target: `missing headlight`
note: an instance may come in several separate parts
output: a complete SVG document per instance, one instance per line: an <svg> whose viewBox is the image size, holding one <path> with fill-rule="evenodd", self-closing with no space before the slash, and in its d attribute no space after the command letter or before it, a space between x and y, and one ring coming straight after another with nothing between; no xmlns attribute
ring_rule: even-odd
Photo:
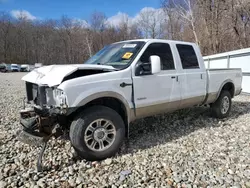
<svg viewBox="0 0 250 188"><path fill-rule="evenodd" d="M58 105L61 106L65 106L66 104L66 96L63 90L57 89L58 88L54 89L54 97L56 100Z"/></svg>

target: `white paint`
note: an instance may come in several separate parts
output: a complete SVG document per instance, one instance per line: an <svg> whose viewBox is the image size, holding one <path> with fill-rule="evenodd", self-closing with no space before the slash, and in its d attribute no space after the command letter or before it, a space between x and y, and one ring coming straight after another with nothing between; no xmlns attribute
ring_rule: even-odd
<svg viewBox="0 0 250 188"><path fill-rule="evenodd" d="M181 86L176 80L171 78L172 76L176 76L178 71L174 70L169 70L171 71L162 71L158 74L146 76L133 76L134 90L134 95L136 108L146 107L149 106L164 103L176 101L179 101L179 105L180 105L181 99Z"/></svg>
<svg viewBox="0 0 250 188"><path fill-rule="evenodd" d="M23 80L41 85L56 86L64 92L68 107L76 107L84 105L87 98L104 97L110 97L109 94L112 93L117 96L120 96L120 100L124 102L127 108L138 108L171 102L175 102L173 107L166 105L165 109L172 108L180 108L182 104L186 107L183 100L192 98L192 103L188 106L198 105L203 103L207 93L219 93L222 86L229 80L235 85L236 91L241 89L241 71L237 69L227 70L221 70L207 71L204 64L203 59L201 55L200 50L196 44L178 41L161 40L153 39L136 40L146 42L142 49L128 68L118 71L113 71L104 73L85 76L72 79L62 82L63 78L79 69L107 69L114 70L114 68L110 66L98 65L89 65L85 64L79 65L56 65L46 66L36 69L23 77ZM175 65L175 70L161 70L153 71L155 74L139 76L135 75L135 71L141 56L151 43L168 43L172 51ZM176 44L184 44L193 46L196 53L199 64L199 68L195 69L183 69L177 48L176 49ZM122 87L121 83L126 83L128 87Z"/></svg>
<svg viewBox="0 0 250 188"><path fill-rule="evenodd" d="M208 93L217 93L220 88L221 88L222 84L225 80L231 80L231 81L235 86L235 91L240 90L241 88L242 76L239 70L238 69L234 69L230 70L230 69L228 70L221 70L211 71L207 70L209 78L209 82ZM238 76L236 75L239 74Z"/></svg>
<svg viewBox="0 0 250 188"><path fill-rule="evenodd" d="M176 63L180 64L179 73L180 71L180 79L182 90L181 89L182 95L181 93L182 99L186 99L191 98L201 97L199 101L198 102L197 100L198 104L203 102L203 99L205 99L206 94L207 76L207 75L204 63L199 49L197 46L197 45L192 44L192 45L194 49L195 50L199 65L199 68L195 69L183 69L181 65L181 61L180 58L177 59L178 62ZM174 53L174 56L179 57L179 55L178 51L177 50L175 55Z"/></svg>
<svg viewBox="0 0 250 188"><path fill-rule="evenodd" d="M156 74L160 72L161 70L161 61L159 56L158 56L152 55L154 56L150 56L151 67L152 71L151 70L152 74Z"/></svg>
<svg viewBox="0 0 250 188"><path fill-rule="evenodd" d="M22 80L26 81L40 85L47 85L50 87L54 86L59 85L66 76L74 72L79 69L98 69L96 70L104 69L108 69L113 70L115 69L111 66L99 65L76 64L74 65L55 65L45 66L35 69L34 70L23 77Z"/></svg>
<svg viewBox="0 0 250 188"><path fill-rule="evenodd" d="M145 45L143 49L136 58L133 67L133 71L132 75L134 75L136 62L138 61L143 52L147 47L150 44L154 42L159 42L166 43L170 44L174 59L175 63L176 70L162 71L158 74L154 75L140 76L133 76L135 100L136 108L145 107L152 105L181 100L179 104L177 102L176 105L182 105L182 100L192 98L200 97L200 99L195 101L194 100L195 104L201 104L206 96L206 92L211 93L218 93L222 87L226 80L231 80L235 85L235 89L240 91L241 87L241 79L242 79L240 70L221 70L207 71L205 67L204 62L199 49L195 44L191 43L186 43L177 41L153 40L147 40L146 38L147 45ZM186 70L182 69L182 68L178 52L176 48L176 44L186 44L191 45L194 47L199 63L200 69L192 69ZM178 82L174 79L170 80L172 76L178 76ZM207 81L208 83L208 89L207 86Z"/></svg>
<svg viewBox="0 0 250 188"><path fill-rule="evenodd" d="M228 52L217 54L209 56L205 56L204 59L206 67L207 68L209 67L210 69L215 68L227 68L229 61L229 68L239 68L241 69L243 73L250 73L250 48L245 48L247 49L242 49ZM250 76L246 75L244 76L243 74L242 83L242 91L248 93L250 93L250 86L249 82L250 80ZM215 59L218 58L220 59Z"/></svg>

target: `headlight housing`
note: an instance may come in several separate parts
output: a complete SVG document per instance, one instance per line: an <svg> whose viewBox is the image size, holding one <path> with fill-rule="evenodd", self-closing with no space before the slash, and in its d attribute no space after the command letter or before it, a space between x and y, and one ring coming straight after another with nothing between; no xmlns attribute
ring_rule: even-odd
<svg viewBox="0 0 250 188"><path fill-rule="evenodd" d="M54 90L54 97L56 100L57 104L61 106L65 106L67 103L66 96L63 90L57 88L55 89Z"/></svg>

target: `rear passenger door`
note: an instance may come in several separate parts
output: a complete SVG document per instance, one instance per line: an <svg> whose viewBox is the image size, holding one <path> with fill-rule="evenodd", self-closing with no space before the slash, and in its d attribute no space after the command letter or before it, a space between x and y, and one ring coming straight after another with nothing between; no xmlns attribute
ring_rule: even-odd
<svg viewBox="0 0 250 188"><path fill-rule="evenodd" d="M182 66L182 70L180 70L181 93L182 97L181 107L188 107L194 105L196 105L202 103L205 97L206 93L206 71L203 62L202 57L198 56L200 53L198 55L199 50L198 48L194 48L194 46L186 44L176 44L176 47L179 55L179 59ZM196 55L196 50L198 51Z"/></svg>

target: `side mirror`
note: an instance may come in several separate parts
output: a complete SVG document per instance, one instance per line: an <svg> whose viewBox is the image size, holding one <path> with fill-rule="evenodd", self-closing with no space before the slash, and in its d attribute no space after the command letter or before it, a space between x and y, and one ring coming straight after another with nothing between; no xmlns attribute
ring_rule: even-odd
<svg viewBox="0 0 250 188"><path fill-rule="evenodd" d="M135 69L135 76L137 76L150 75L159 73L161 70L161 66L160 57L155 55L151 56L150 57L150 61L151 62L147 63L138 62Z"/></svg>
<svg viewBox="0 0 250 188"><path fill-rule="evenodd" d="M135 76L139 76L152 75L151 68L151 63L144 63L140 62L136 64L135 72Z"/></svg>
<svg viewBox="0 0 250 188"><path fill-rule="evenodd" d="M161 70L161 61L159 56L153 55L154 56L150 56L151 69L151 73L154 74L156 74L160 72Z"/></svg>

